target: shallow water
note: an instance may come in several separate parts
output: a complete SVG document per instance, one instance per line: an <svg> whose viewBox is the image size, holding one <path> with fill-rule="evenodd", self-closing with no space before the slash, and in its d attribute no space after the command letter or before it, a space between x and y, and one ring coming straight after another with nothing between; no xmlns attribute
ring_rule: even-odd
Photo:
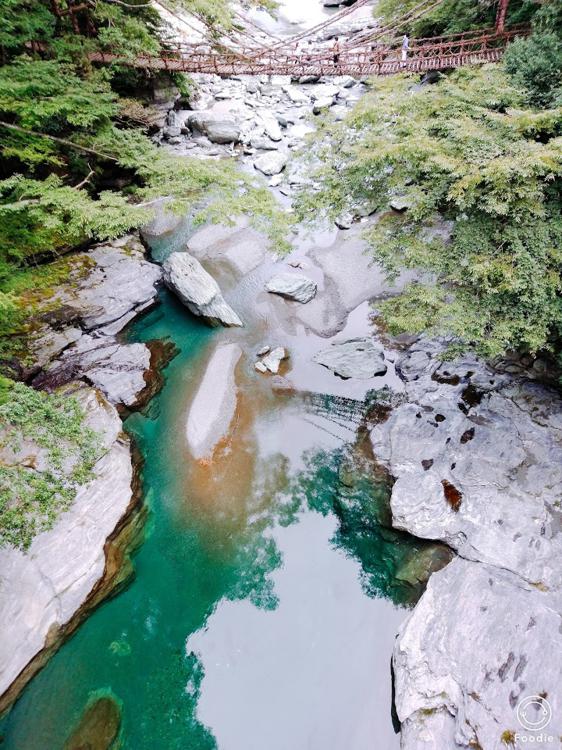
<svg viewBox="0 0 562 750"><path fill-rule="evenodd" d="M377 504L388 497L388 486L369 475L341 483L347 452L342 435L349 440L350 428L321 429L309 418L323 409L268 392L257 399L242 373L240 412L233 443L216 472L206 472L189 460L182 434L186 402L197 383L210 348L230 332L208 330L164 292L162 304L133 326L129 337L137 341L166 337L180 350L166 371L166 385L144 414L134 414L126 424L144 454L144 490L150 513L144 542L134 559L136 577L127 589L95 611L30 684L3 723L4 748L11 750L55 750L61 748L93 695L113 694L122 706L121 747L131 750L181 749L259 750L291 747L329 750L399 747L391 719L390 657L395 633L406 612L400 605L412 599L412 591L395 579L396 566L417 548L408 538L380 529L375 520Z"/></svg>

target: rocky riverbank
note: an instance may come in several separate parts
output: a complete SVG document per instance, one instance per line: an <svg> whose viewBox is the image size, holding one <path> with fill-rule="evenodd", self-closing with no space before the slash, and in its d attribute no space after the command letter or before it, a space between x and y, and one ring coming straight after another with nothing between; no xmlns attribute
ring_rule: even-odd
<svg viewBox="0 0 562 750"><path fill-rule="evenodd" d="M394 652L396 710L402 726L402 748L414 749L522 747L525 741L514 738L526 732L515 712L520 701L527 696L543 696L553 711L547 733L557 738L562 734L561 676L560 661L552 657L562 650L560 623L562 607L562 536L560 532L560 499L562 492L562 400L559 393L522 376L516 377L469 357L451 362L441 361L442 345L423 340L411 346L395 365L406 388L388 419L370 432L374 451L395 479L391 503L394 526L422 538L443 541L459 555L448 567L432 576L425 594L401 629Z"/></svg>
<svg viewBox="0 0 562 750"><path fill-rule="evenodd" d="M159 366L169 354L163 345L126 344L118 334L137 315L155 303L161 268L145 260L144 248L132 235L76 254L69 259L72 270L67 281L58 287L55 295L39 301L27 356L23 364L12 364L19 374L37 387L49 390L62 389L76 398L84 412L86 425L93 430L101 444L91 479L81 487L70 509L62 514L52 529L38 534L27 551L7 546L0 550L0 619L3 636L0 648L0 710L7 707L68 634L82 621L90 609L116 588L130 570L124 564L139 512L138 482L130 439L123 432L120 415L143 404L159 386ZM9 441L0 452L0 462L5 466L26 465L40 472L47 471L46 449L31 440L13 450Z"/></svg>

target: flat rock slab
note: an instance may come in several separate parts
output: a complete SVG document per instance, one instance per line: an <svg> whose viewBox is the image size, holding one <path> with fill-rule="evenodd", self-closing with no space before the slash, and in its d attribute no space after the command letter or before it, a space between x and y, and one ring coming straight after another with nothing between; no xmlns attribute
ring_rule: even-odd
<svg viewBox="0 0 562 750"><path fill-rule="evenodd" d="M237 388L235 378L235 370L242 354L241 348L236 344L223 344L216 349L208 363L202 381L189 410L186 425L186 437L189 449L196 460L210 460L219 442L227 436L236 411L237 399Z"/></svg>
<svg viewBox="0 0 562 750"><path fill-rule="evenodd" d="M156 287L162 273L158 266L145 260L143 256L144 250L138 241L125 237L126 243L117 241L110 245L97 246L88 255L89 259L95 261L95 266L77 289L77 306L85 329L90 330L117 321L131 311L151 301L157 294Z"/></svg>
<svg viewBox="0 0 562 750"><path fill-rule="evenodd" d="M166 284L180 299L192 313L205 319L210 325L237 326L243 326L242 322L236 313L226 302L217 283L196 258L186 252L177 252L171 254L164 264L164 279Z"/></svg>
<svg viewBox="0 0 562 750"><path fill-rule="evenodd" d="M334 372L334 374L344 379L354 378L359 379L368 379L386 374L388 368L384 362L384 352L369 338L359 338L342 342L338 342L319 352L314 356L313 360Z"/></svg>
<svg viewBox="0 0 562 750"><path fill-rule="evenodd" d="M297 301L304 304L315 298L317 287L316 283L307 277L300 274L282 273L274 276L268 281L265 287L267 291L281 296L287 299Z"/></svg>

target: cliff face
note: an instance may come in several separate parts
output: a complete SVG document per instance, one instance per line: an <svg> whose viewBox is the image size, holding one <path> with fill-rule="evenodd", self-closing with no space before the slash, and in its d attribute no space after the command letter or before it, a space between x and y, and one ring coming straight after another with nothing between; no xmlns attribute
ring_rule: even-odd
<svg viewBox="0 0 562 750"><path fill-rule="evenodd" d="M469 357L452 363L439 361L440 346L423 340L412 347L396 365L405 385L405 399L371 435L374 450L396 479L391 500L394 525L420 537L444 541L460 556L431 578L426 592L400 631L394 652L397 712L402 724L402 747L408 750L479 747L489 750L504 748L506 739L525 730L518 719L517 706L527 696L541 696L549 702L553 717L545 731L557 738L562 733L561 664L553 655L561 652L562 574L562 536L559 530L560 498L562 494L562 401L557 393L524 377L516 378Z"/></svg>

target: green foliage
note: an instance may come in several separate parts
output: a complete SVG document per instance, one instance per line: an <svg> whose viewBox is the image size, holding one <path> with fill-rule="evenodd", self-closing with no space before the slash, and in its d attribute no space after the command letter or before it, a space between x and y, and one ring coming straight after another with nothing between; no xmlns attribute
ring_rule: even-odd
<svg viewBox="0 0 562 750"><path fill-rule="evenodd" d="M510 85L499 67L488 66L478 70L460 70L436 85L413 90L410 78L395 79L377 87L342 125L326 124L331 140L321 133L313 150L324 165L315 177L322 187L301 196L300 215L307 218L328 204L333 216L362 203L386 211L366 234L376 259L395 277L403 268L416 269L421 279L408 287L404 295L381 305L391 330L430 331L454 336L461 346L472 346L487 357L518 347L534 352L548 345L562 327L561 280L562 244L561 192L562 160L562 109L538 112L522 109L525 95ZM396 195L405 200L409 208L404 214L386 210Z"/></svg>
<svg viewBox="0 0 562 750"><path fill-rule="evenodd" d="M515 84L525 90L532 105L540 107L562 105L562 7L559 3L548 2L543 5L534 18L533 31L531 37L518 39L509 46L504 57L505 67Z"/></svg>
<svg viewBox="0 0 562 750"><path fill-rule="evenodd" d="M496 4L479 0L445 0L425 15L398 28L399 33L406 31L417 37L423 37L462 32L474 29L494 26ZM375 16L382 16L384 21L388 23L395 21L418 5L420 0L380 0L374 10ZM507 24L528 23L537 10L537 4L532 0L511 0L508 7Z"/></svg>
<svg viewBox="0 0 562 750"><path fill-rule="evenodd" d="M11 384L3 378L0 384L0 395L4 394L4 402L0 406L0 447L4 460L0 468L0 545L9 544L26 549L36 534L51 527L60 513L70 506L79 487L90 479L92 468L101 453L99 438L84 422L84 413L76 398L39 392L20 383Z"/></svg>

